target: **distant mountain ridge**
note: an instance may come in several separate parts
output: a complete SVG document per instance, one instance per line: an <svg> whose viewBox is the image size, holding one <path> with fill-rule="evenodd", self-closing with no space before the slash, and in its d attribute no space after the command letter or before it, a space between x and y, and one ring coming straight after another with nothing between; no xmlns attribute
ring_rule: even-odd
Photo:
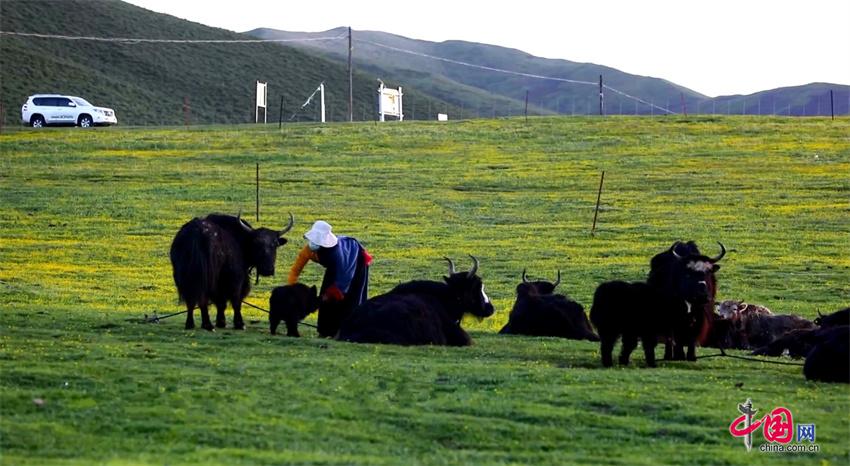
<svg viewBox="0 0 850 466"><path fill-rule="evenodd" d="M530 112L541 114L598 114L598 86L535 78L465 66L452 62L463 62L479 66L560 79L596 83L602 74L605 85L640 99L645 103L605 89L605 114L638 114L663 113L667 110L677 113L719 113L774 114L805 115L815 115L819 106L821 115L830 115L824 103L830 89L837 93L834 100L836 114L847 114L850 86L834 84L818 83L763 91L745 96L724 96L713 98L663 79L635 75L602 65L536 57L519 50L484 44L454 40L436 43L378 31L353 31L353 60L357 69L409 84L478 115L485 116L488 110L497 115L518 114L524 106L525 92L528 91ZM336 61L347 61L347 40L327 41L303 40L321 37L338 37L347 35L347 28L342 27L320 32L297 32L260 28L244 33L258 38L294 40L289 45Z"/></svg>

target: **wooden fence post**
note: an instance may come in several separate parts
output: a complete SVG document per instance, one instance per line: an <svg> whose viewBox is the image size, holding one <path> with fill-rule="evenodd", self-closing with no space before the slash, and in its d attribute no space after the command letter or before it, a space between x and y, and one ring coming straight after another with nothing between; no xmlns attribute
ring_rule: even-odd
<svg viewBox="0 0 850 466"><path fill-rule="evenodd" d="M604 169L601 175L596 205L593 222L591 234L593 237L595 234L595 230L597 222L597 218L600 204L601 196L605 173Z"/></svg>
<svg viewBox="0 0 850 466"><path fill-rule="evenodd" d="M188 128L190 121L190 111L189 98L186 96L184 96L183 108L184 116L184 126Z"/></svg>

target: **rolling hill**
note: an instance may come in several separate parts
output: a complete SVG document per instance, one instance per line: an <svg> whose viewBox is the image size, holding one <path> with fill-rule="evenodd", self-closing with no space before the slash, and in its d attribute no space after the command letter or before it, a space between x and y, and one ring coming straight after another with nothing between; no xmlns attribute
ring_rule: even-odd
<svg viewBox="0 0 850 466"><path fill-rule="evenodd" d="M569 80L596 83L601 73L606 85L660 107L656 109L610 90L605 91L606 114L636 114L665 113L664 108L676 112L685 112L749 114L829 115L829 89L835 90L835 114L847 114L850 86L819 83L767 91L745 96L728 96L712 98L663 79L628 74L616 69L594 64L536 57L519 50L490 45L461 41L430 42L377 31L353 31L354 61L357 68L413 85L419 89L468 109L471 114L484 116L490 114L507 115L521 113L526 91L529 90L530 111L540 114L598 114L597 86L563 81ZM347 41L293 41L293 46L339 61L347 60ZM306 39L347 34L347 27L316 33L282 31L260 27L245 33L251 36L268 39ZM562 81L542 79L479 68L485 67L556 78Z"/></svg>
<svg viewBox="0 0 850 466"><path fill-rule="evenodd" d="M326 83L327 120L336 121L348 120L347 42L344 27L319 33L297 33L258 28L244 35L153 12L116 0L5 0L0 3L0 31L9 32L120 38L190 40L305 39L334 35L338 40L277 43L157 43L122 41L63 40L0 34L0 119L6 126L19 124L20 107L29 94L50 92L80 95L96 104L115 108L121 125L178 125L184 123L183 99L188 99L190 124L245 123L254 121L254 81L269 81L269 122L277 121L283 101L283 120L314 121L320 117L315 103L301 111L297 110L322 80ZM680 113L682 97L689 112L706 113L808 115L829 115L829 90L834 90L836 114L848 114L850 87L822 83L762 92L747 96L729 96L712 99L662 79L632 75L599 65L538 58L518 50L460 41L428 42L380 32L354 31L354 120L374 120L376 78L405 89L406 119L433 119L438 112L448 113L452 119L522 115L528 90L530 114L598 114L597 85L567 83L569 79L594 83L602 73L607 85L655 104L658 109L606 90L606 114L662 114L666 108ZM562 79L555 81L484 70L482 66ZM474 64L480 68L459 65L455 62Z"/></svg>
<svg viewBox="0 0 850 466"><path fill-rule="evenodd" d="M831 115L830 91L834 91L832 100L835 115L850 115L850 86L830 83L812 83L805 85L779 88L746 95L721 96L702 104L703 112L710 112L708 105L712 105L713 113L726 114L772 115L809 116L827 116Z"/></svg>
<svg viewBox="0 0 850 466"><path fill-rule="evenodd" d="M5 124L19 124L21 106L28 95L35 93L63 93L82 96L96 104L115 108L121 125L175 125L184 123L183 102L188 97L191 123L245 123L254 121L255 80L268 81L269 121L278 121L280 98L284 99L284 116L287 120L323 80L325 84L328 120L344 121L348 120L348 76L346 67L293 48L271 43L138 43L65 40L3 35L0 39L0 96ZM153 12L119 1L88 0L40 1L4 0L0 5L0 29L6 31L60 35L164 39L244 40L250 37ZM359 73L354 76L354 119L372 121L376 83L371 76ZM446 108L446 103L419 93L413 86L406 89L407 99L425 107ZM313 105L294 116L294 120L314 120L318 118L317 106Z"/></svg>

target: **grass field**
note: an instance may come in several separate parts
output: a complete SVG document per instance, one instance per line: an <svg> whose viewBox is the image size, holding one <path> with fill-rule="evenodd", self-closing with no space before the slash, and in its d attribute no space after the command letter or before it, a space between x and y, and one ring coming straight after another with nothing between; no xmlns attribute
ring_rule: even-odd
<svg viewBox="0 0 850 466"><path fill-rule="evenodd" d="M533 277L552 277L562 269L564 291L589 308L593 291L602 280L644 278L650 257L678 239L695 239L710 256L720 240L730 249L719 273L719 299L740 299L808 317L850 305L850 120L737 117L701 118L554 118L428 123L270 126L19 130L6 127L0 137L0 462L5 465L254 464L849 464L850 456L850 388L804 381L800 368L717 358L645 369L639 351L629 368L601 369L596 344L555 339L499 336L523 268ZM439 279L445 272L444 254L468 268L470 253L481 259L480 271L497 311L491 319L465 322L476 342L471 348L409 348L350 344L314 338L271 337L264 314L247 308L248 330L184 331L182 315L153 326L131 323L126 319L179 311L168 259L170 241L184 221L210 212L243 213L253 222L255 162L260 164L260 226L281 227L291 211L297 220L288 245L279 251L277 277L262 279L248 300L265 308L271 288L282 282L312 220L327 219L338 233L357 236L373 254L372 295L413 278ZM742 441L727 433L738 404L750 397L761 415L780 405L792 410L795 423L816 423L818 454L747 453ZM596 236L589 235L601 170L607 171ZM322 270L310 264L301 279L318 283Z"/></svg>

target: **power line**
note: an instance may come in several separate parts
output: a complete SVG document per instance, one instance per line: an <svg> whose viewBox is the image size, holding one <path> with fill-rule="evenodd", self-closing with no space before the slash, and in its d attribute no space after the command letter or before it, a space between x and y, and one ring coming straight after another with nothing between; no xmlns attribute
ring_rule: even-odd
<svg viewBox="0 0 850 466"><path fill-rule="evenodd" d="M676 112L657 106L640 98L630 95L624 92L604 84L603 83L603 88L610 90L625 97L629 98L641 103L648 105L666 112L669 114L676 114Z"/></svg>
<svg viewBox="0 0 850 466"><path fill-rule="evenodd" d="M514 71L450 59L404 49L362 39L356 39L357 41L399 52L454 64L484 70L524 77L577 84L596 86L599 84L594 82L555 77ZM623 96L644 104L658 109L670 114L676 114L676 112L658 106L607 85L603 85L604 88Z"/></svg>
<svg viewBox="0 0 850 466"><path fill-rule="evenodd" d="M360 39L355 39L358 41L400 52L459 65L485 70L525 77L557 81L570 83L592 85L597 85L597 83L586 81L574 80L563 78L552 77L527 73L513 71L481 65L460 61L399 48L387 45Z"/></svg>
<svg viewBox="0 0 850 466"><path fill-rule="evenodd" d="M88 36L74 36L16 32L10 31L0 31L0 35L66 40L92 41L130 44L145 43L244 43L271 43L302 42L332 40L336 40L345 37L345 35L330 37L306 38L284 39L160 39L138 38L115 38Z"/></svg>

